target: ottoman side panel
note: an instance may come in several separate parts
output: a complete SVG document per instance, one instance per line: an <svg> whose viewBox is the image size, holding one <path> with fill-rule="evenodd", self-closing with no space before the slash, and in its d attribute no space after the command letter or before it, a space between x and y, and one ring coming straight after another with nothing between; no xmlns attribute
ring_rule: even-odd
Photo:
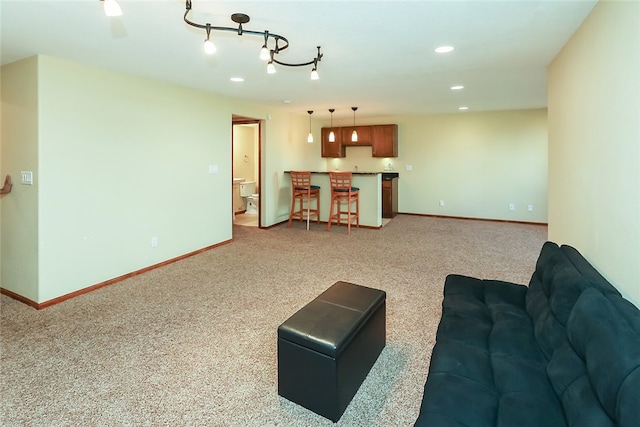
<svg viewBox="0 0 640 427"><path fill-rule="evenodd" d="M365 325L354 338L349 345L340 355L337 360L337 379L338 403L341 415L349 404L379 356L386 344L386 305L384 301L369 319Z"/></svg>
<svg viewBox="0 0 640 427"><path fill-rule="evenodd" d="M320 415L335 421L339 419L337 399L336 366L335 359L313 350L278 337L278 394L283 397L304 407Z"/></svg>

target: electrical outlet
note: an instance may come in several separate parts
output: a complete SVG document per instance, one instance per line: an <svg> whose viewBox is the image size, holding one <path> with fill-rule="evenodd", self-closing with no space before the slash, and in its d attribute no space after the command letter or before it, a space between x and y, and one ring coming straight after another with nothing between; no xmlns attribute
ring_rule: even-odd
<svg viewBox="0 0 640 427"><path fill-rule="evenodd" d="M445 204L444 200L440 200L439 202L439 206L442 207L446 206L445 205Z"/></svg>
<svg viewBox="0 0 640 427"><path fill-rule="evenodd" d="M408 164L405 167L406 171L412 171L412 165Z"/></svg>
<svg viewBox="0 0 640 427"><path fill-rule="evenodd" d="M151 240L151 247L154 248L158 246L158 238L156 237L152 237Z"/></svg>
<svg viewBox="0 0 640 427"><path fill-rule="evenodd" d="M515 211L515 204L511 203L510 205L509 203L509 210L511 211Z"/></svg>
<svg viewBox="0 0 640 427"><path fill-rule="evenodd" d="M528 210L529 212L533 212L533 206L532 204L528 204Z"/></svg>

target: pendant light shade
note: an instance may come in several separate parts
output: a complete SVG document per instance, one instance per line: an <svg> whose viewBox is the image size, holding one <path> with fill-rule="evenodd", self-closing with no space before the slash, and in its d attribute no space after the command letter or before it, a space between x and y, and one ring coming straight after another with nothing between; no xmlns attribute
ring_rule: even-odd
<svg viewBox="0 0 640 427"><path fill-rule="evenodd" d="M358 107L351 107L351 108L353 111L354 116L354 120L353 122L354 128L352 133L351 140L353 142L357 142L358 140L358 136L357 132L355 128L355 112L357 111Z"/></svg>
<svg viewBox="0 0 640 427"><path fill-rule="evenodd" d="M109 17L120 16L123 14L120 6L117 2L116 0L103 0L104 2L104 9L105 15Z"/></svg>
<svg viewBox="0 0 640 427"><path fill-rule="evenodd" d="M309 134L307 140L308 143L312 143L314 142L313 137L311 125L311 116L313 113L313 111L312 110L308 110L307 112L309 115Z"/></svg>
<svg viewBox="0 0 640 427"><path fill-rule="evenodd" d="M330 125L331 129L328 138L329 142L335 142L335 134L333 130L332 119L333 112L336 110L332 108L333 109L329 109L330 115L331 113L331 123Z"/></svg>

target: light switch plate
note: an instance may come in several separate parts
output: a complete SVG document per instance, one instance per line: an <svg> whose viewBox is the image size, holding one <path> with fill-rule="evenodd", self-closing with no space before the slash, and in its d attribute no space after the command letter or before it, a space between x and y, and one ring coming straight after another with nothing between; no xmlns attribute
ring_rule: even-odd
<svg viewBox="0 0 640 427"><path fill-rule="evenodd" d="M31 171L21 171L21 184L28 185L33 185L33 172Z"/></svg>
<svg viewBox="0 0 640 427"><path fill-rule="evenodd" d="M412 171L412 165L407 164L405 167L406 171Z"/></svg>
<svg viewBox="0 0 640 427"><path fill-rule="evenodd" d="M212 174L217 174L218 172L218 165L209 165L209 173Z"/></svg>

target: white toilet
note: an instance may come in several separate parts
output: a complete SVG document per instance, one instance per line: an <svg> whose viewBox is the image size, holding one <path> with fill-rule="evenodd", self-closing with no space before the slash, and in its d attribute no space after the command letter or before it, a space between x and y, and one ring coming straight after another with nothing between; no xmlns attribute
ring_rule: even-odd
<svg viewBox="0 0 640 427"><path fill-rule="evenodd" d="M258 213L259 205L259 194L255 193L247 197L247 202L246 213L252 214L256 214Z"/></svg>
<svg viewBox="0 0 640 427"><path fill-rule="evenodd" d="M254 181L246 181L240 184L240 196L242 197L244 204L246 213L257 213L257 208L253 211L251 211L251 200L255 195L256 201L255 207L257 205L256 182Z"/></svg>

